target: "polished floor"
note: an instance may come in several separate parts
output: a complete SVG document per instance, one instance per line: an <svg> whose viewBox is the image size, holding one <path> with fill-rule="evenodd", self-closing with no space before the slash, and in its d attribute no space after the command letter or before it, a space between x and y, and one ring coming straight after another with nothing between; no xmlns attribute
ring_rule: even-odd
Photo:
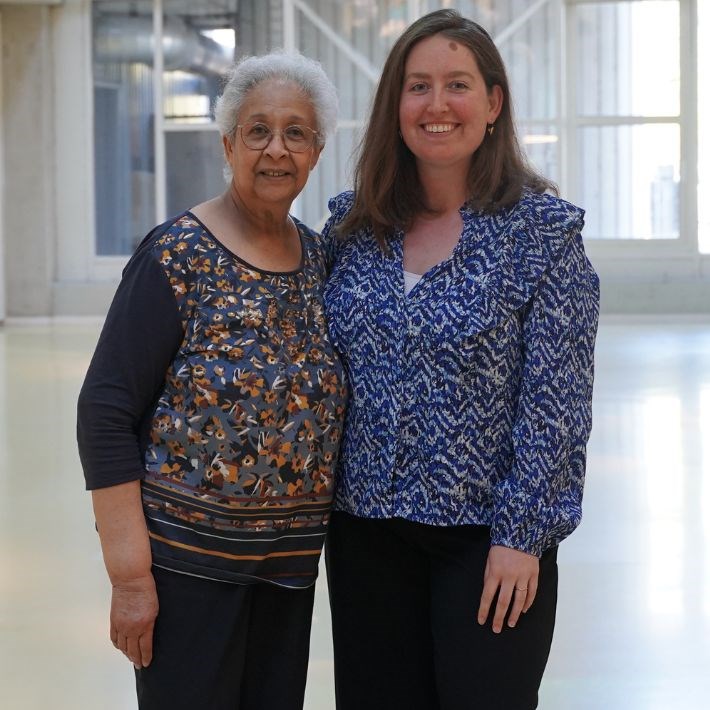
<svg viewBox="0 0 710 710"><path fill-rule="evenodd" d="M594 430L590 444L584 523L561 548L558 626L540 701L541 710L707 710L710 706L710 322L625 320L603 322L598 340ZM135 707L131 666L112 647L107 636L109 590L74 444L74 403L98 330L96 324L13 325L0 329L0 709L5 710L122 710ZM327 594L323 578L318 585L306 710L333 710Z"/></svg>

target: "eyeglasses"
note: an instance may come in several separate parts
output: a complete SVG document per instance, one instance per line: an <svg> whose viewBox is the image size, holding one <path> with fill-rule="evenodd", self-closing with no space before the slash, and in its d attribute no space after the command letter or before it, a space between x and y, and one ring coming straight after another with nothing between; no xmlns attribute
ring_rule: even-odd
<svg viewBox="0 0 710 710"><path fill-rule="evenodd" d="M237 127L240 131L241 138L245 146L252 150L262 150L266 148L276 134L280 134L285 147L289 151L295 153L305 152L312 147L318 132L308 126L292 125L280 130L271 129L267 124L259 122L244 124L238 124Z"/></svg>

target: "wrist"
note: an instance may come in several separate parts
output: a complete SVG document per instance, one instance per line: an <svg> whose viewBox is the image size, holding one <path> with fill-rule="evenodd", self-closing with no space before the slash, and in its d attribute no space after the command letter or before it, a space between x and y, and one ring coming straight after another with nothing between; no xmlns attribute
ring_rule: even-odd
<svg viewBox="0 0 710 710"><path fill-rule="evenodd" d="M114 577L110 576L111 587L115 590L120 590L124 592L146 592L144 591L155 589L155 582L150 570L131 577Z"/></svg>
<svg viewBox="0 0 710 710"><path fill-rule="evenodd" d="M122 585L151 576L152 558L148 541L147 539L138 541L134 545L124 544L119 546L108 544L102 544L105 567L112 585Z"/></svg>

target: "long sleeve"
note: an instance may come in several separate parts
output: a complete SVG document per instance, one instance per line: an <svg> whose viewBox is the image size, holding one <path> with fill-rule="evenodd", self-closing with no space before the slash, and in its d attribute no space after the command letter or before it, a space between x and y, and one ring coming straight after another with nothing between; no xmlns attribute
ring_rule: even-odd
<svg viewBox="0 0 710 710"><path fill-rule="evenodd" d="M557 261L543 278L532 300L528 305L523 325L524 361L520 394L513 431L514 463L512 473L495 487L492 542L538 555L570 534L580 522L586 458L586 445L591 429L591 407L593 376L593 351L598 319L599 286L597 277L585 256L579 231L575 230L563 248Z"/></svg>
<svg viewBox="0 0 710 710"><path fill-rule="evenodd" d="M144 474L140 438L141 428L148 409L155 401L165 380L166 373L184 335L176 300L164 269L146 244L141 247L127 265L109 311L78 400L77 440L87 489L97 489L143 478Z"/></svg>

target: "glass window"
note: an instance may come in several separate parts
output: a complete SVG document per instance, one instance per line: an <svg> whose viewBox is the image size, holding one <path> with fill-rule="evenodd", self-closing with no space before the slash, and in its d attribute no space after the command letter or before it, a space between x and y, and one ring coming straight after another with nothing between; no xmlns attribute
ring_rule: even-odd
<svg viewBox="0 0 710 710"><path fill-rule="evenodd" d="M293 37L285 37L284 4L247 0L163 0L163 109L158 121L166 163L156 167L154 101L152 1L94 0L94 96L95 116L96 250L99 255L128 254L156 220L156 194L164 197L166 218L222 191L222 146L211 112L225 72L237 54L260 53L290 43L322 63L340 91L340 120L337 135L330 141L293 212L315 227L323 222L328 198L351 184L353 149L361 136L378 73L389 49L413 16L442 7L453 7L487 27L498 45L508 68L521 141L535 167L554 181L570 176L562 192L588 209L586 236L599 239L678 240L682 193L680 182L680 0L583 0L568 4L574 33L568 65L571 111L569 124L560 117L560 2L533 3L520 0L492 3L488 0L385 0L300 0L292 6L295 20ZM700 130L698 171L700 246L710 254L710 142ZM710 48L698 42L699 126L710 121L710 90L700 78L710 71ZM710 3L697 3L700 36L710 22ZM156 185L156 173L164 174L164 184ZM567 171L560 170L564 146Z"/></svg>
<svg viewBox="0 0 710 710"><path fill-rule="evenodd" d="M356 2L325 0L306 0L295 14L295 43L301 52L321 62L326 72L337 87L339 96L339 120L337 133L327 143L317 165L293 210L304 222L316 228L320 227L329 214L327 206L329 198L348 187L352 172L352 158L355 146L361 135L380 67L390 46L406 25L406 2L390 0L386 2L377 3L366 0Z"/></svg>
<svg viewBox="0 0 710 710"><path fill-rule="evenodd" d="M508 0L504 2L492 2L488 0L458 0L447 2L443 0L419 0L420 14L447 7L454 8L464 15L481 24L491 35L500 51L506 66L518 121L522 122L529 119L555 119L558 114L559 59L560 54L559 33L559 3L551 2L537 6L529 0Z"/></svg>
<svg viewBox="0 0 710 710"><path fill-rule="evenodd" d="M587 209L585 237L601 239L673 239L679 237L679 196L680 132L677 124L643 124L628 126L587 126L578 130L578 163L586 168L579 171L578 188L579 202Z"/></svg>
<svg viewBox="0 0 710 710"><path fill-rule="evenodd" d="M304 0L295 6L296 44L302 52L321 61L339 90L340 120L338 135L325 149L318 167L306 186L298 207L301 217L316 226L322 221L328 197L349 185L352 169L351 156L361 134L378 74L389 49L410 22L413 4L405 0ZM525 0L510 0L493 8L487 0L448 2L422 1L416 4L418 15L444 7L453 7L485 26L497 41L507 66L523 143L536 167L553 180L559 180L558 120L559 106L559 6L552 2L537 8L529 15L530 4ZM347 43L350 52L343 51L342 43Z"/></svg>
<svg viewBox="0 0 710 710"><path fill-rule="evenodd" d="M575 198L587 211L585 237L600 239L678 239L680 235L680 25L678 0L621 0L616 2L590 2L571 5L570 10L575 13L573 91L576 96L576 155L572 155Z"/></svg>
<svg viewBox="0 0 710 710"><path fill-rule="evenodd" d="M523 10L530 9L528 4L519 4L518 12L512 12L513 6L509 7L509 12L496 12L495 21L487 22L484 13L478 20L490 32L500 51L506 67L514 104L515 117L519 123L541 119L554 120L558 115L558 103L560 78L559 65L559 11L554 2L538 8L521 23L519 16Z"/></svg>
<svg viewBox="0 0 710 710"><path fill-rule="evenodd" d="M679 5L677 1L661 0L645 0L641 1L582 5L578 9L576 33L577 51L577 113L588 116L676 116L680 109Z"/></svg>
<svg viewBox="0 0 710 710"><path fill-rule="evenodd" d="M526 124L520 127L519 137L530 161L539 172L555 182L559 182L559 137L557 133L557 126L553 124Z"/></svg>
<svg viewBox="0 0 710 710"><path fill-rule="evenodd" d="M94 145L96 254L104 256L129 254L155 222L155 171L153 129L153 97L152 2L133 2L129 13L124 2L95 2L93 8Z"/></svg>
<svg viewBox="0 0 710 710"><path fill-rule="evenodd" d="M708 128L710 124L710 82L708 78L710 74L710 43L706 41L699 41L695 43L698 48L697 81L698 101L698 147L699 151L698 168L698 203L699 221L698 225L700 252L710 255L710 132ZM698 40L710 36L710 2L699 2L698 7L698 17L697 36Z"/></svg>
<svg viewBox="0 0 710 710"><path fill-rule="evenodd" d="M193 124L209 124L213 119L213 104L220 91L223 76L230 68L234 60L236 39L235 32L236 14L227 10L217 13L211 5L194 3L185 6L181 3L166 2L163 24L163 56L164 68L163 81L164 115L166 123Z"/></svg>
<svg viewBox="0 0 710 710"><path fill-rule="evenodd" d="M154 50L153 1L125 3L119 0L100 0L93 3L93 37L96 250L98 256L128 255L162 215L156 213L157 175L162 173L156 165L153 54ZM163 57L163 113L160 124L165 150L165 216L173 215L223 191L221 138L212 118L214 101L220 90L222 77L233 62L235 49L236 0L213 0L208 4L191 3L186 0L168 0L164 5L162 53Z"/></svg>
<svg viewBox="0 0 710 710"><path fill-rule="evenodd" d="M214 103L221 91L223 77L233 64L236 44L236 1L207 4L180 2L165 2L164 7L163 34L164 61L163 84L163 107L165 151L166 217L172 216L221 193L225 188L223 177L223 152L220 134L214 122Z"/></svg>
<svg viewBox="0 0 710 710"><path fill-rule="evenodd" d="M166 150L166 216L173 216L206 200L220 195L226 187L223 175L223 152L220 134L217 130L209 131L193 131L165 132Z"/></svg>

